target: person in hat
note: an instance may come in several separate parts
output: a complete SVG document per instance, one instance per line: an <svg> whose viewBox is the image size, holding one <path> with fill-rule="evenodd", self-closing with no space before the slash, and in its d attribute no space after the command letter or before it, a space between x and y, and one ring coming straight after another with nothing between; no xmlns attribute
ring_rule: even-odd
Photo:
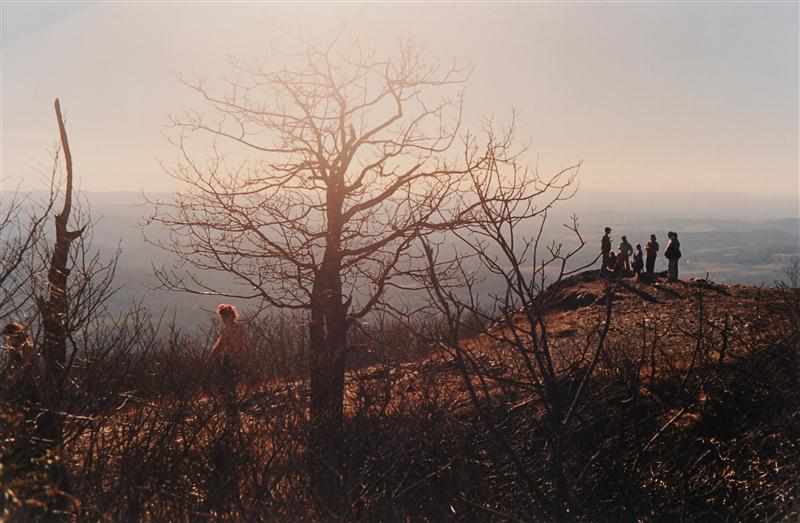
<svg viewBox="0 0 800 523"><path fill-rule="evenodd" d="M601 268L601 272L604 273L608 271L608 269L613 269L613 267L610 263L611 243L610 234L612 230L610 227L605 227L605 233L602 238L601 243L602 263Z"/></svg>

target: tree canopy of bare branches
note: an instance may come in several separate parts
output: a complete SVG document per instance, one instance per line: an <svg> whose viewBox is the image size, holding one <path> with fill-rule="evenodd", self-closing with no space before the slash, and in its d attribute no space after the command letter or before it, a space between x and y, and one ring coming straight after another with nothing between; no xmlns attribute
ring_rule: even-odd
<svg viewBox="0 0 800 523"><path fill-rule="evenodd" d="M498 161L513 161L509 134L480 143L472 136L461 137L462 89L468 74L463 69L430 65L414 47L402 46L395 57L386 59L358 48L335 44L323 50L308 44L299 63L280 68L237 69L238 79L218 88L201 81L185 83L206 105L207 112L189 112L172 119L173 137L182 159L169 171L184 187L172 202L157 202L153 220L167 226L173 234L164 246L185 261L183 267L158 271L163 283L171 288L190 292L258 299L262 305L309 311L312 402L311 449L334 445L341 425L348 324L373 310L391 286L401 287L425 268L424 257L413 248L417 239L471 222L480 203L471 192L471 175ZM238 286L222 288L211 283L210 272L233 274ZM319 455L320 467L336 470L335 457L323 452Z"/></svg>
<svg viewBox="0 0 800 523"><path fill-rule="evenodd" d="M0 322L10 318L24 308L31 296L28 288L29 278L26 270L34 253L35 247L42 234L42 230L53 204L53 195L52 190L48 199L43 205L39 205L33 200L18 192L8 193L0 195Z"/></svg>

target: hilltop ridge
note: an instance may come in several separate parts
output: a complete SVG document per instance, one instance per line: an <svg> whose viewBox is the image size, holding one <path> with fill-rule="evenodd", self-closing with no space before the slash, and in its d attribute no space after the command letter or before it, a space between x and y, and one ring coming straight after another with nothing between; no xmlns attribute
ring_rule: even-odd
<svg viewBox="0 0 800 523"><path fill-rule="evenodd" d="M547 338L534 345L515 344L531 328L525 310L495 324L488 332L462 343L471 363L472 389L482 391L477 407L492 408L501 422L494 434L519 453L514 457L545 478L554 472L535 462L554 459L548 447L558 440L565 448L560 466L574 493L573 504L585 511L579 520L625 521L639 513L638 520L754 520L768 516L781 520L800 516L800 393L800 337L798 333L800 295L796 289L721 284L701 278L669 282L662 274L648 282L627 278L609 280L596 271L587 271L559 281L544 292L545 320L535 331ZM556 383L549 384L540 371L526 371L525 361L548 349L555 368ZM562 420L553 429L548 418L556 414ZM571 414L557 414L565 401ZM526 503L524 494L511 503ZM530 447L533 440L543 447Z"/></svg>
<svg viewBox="0 0 800 523"><path fill-rule="evenodd" d="M541 299L546 323L554 337L574 336L603 320L609 294L613 294L611 331L628 331L632 328L662 329L666 332L690 333L697 325L700 305L702 301L704 320L718 323L727 317L729 322L740 321L764 334L771 330L775 334L784 326L775 315L776 302L785 297L786 290L738 284L719 283L703 278L689 278L670 283L664 273L657 273L652 279L629 277L615 279L605 276L598 270L588 270L562 279L546 288Z"/></svg>
<svg viewBox="0 0 800 523"><path fill-rule="evenodd" d="M71 472L79 482L75 495L86 519L124 519L136 509L145 521L186 520L209 511L207 504L232 489L223 479L237 473L243 519L261 520L266 513L281 521L677 521L795 521L800 514L800 295L795 289L720 284L700 278L669 282L659 275L651 282L607 279L596 271L585 271L551 285L542 296L544 319L533 331L526 311L514 311L462 337L455 346L430 342L415 356L354 365L346 375L340 480L346 488L342 518L315 512L308 498L305 445L310 401L306 378L257 375L242 380L236 392L237 436L226 441L230 404L203 360L183 345L139 361L119 375L120 401L65 420L66 430L85 431L65 444ZM352 351L406 351L417 342L408 331L389 331ZM37 471L24 463L7 468L18 496L40 496ZM552 360L552 374L535 362L547 352ZM269 364L267 352L251 365L260 373ZM0 410L2 421L14 418Z"/></svg>

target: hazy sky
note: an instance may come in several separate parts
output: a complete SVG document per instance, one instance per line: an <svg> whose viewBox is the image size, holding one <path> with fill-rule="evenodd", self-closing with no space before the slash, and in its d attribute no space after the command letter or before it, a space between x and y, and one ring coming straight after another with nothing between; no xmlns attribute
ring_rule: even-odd
<svg viewBox="0 0 800 523"><path fill-rule="evenodd" d="M466 90L467 126L474 126L484 114L505 122L513 106L518 114L519 137L530 144L530 161L546 172L583 160L582 187L591 190L628 191L695 191L746 192L777 196L798 195L798 3L548 3L486 4L266 4L152 3L59 5L3 3L0 116L2 120L0 189L45 188L57 137L52 101L58 95L66 114L80 187L95 191L130 190L162 191L175 187L158 162L170 163L175 153L162 134L169 115L193 103L191 93L177 82L177 75L219 77L228 72L226 56L269 62L269 47L291 31L324 41L342 30L358 35L364 44L384 50L409 37L438 59L468 62L475 68Z"/></svg>

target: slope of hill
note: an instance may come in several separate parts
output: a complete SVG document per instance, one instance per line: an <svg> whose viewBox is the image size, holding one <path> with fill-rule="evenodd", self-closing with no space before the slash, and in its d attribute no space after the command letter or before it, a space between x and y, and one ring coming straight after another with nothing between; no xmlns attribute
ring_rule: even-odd
<svg viewBox="0 0 800 523"><path fill-rule="evenodd" d="M668 283L662 275L646 283L629 278L611 282L593 270L559 282L545 292L538 342L531 342L530 314L523 310L495 323L487 331L445 355L438 353L440 397L449 397L468 422L484 429L478 439L493 449L494 457L482 472L493 483L487 493L493 507L510 518L542 520L721 520L790 519L800 516L800 393L800 335L800 295L796 291L721 284L699 279ZM545 352L552 361L555 381L548 382L547 365L536 362ZM421 367L410 365L418 377Z"/></svg>
<svg viewBox="0 0 800 523"><path fill-rule="evenodd" d="M335 514L315 505L308 488L304 454L308 399L306 379L263 379L262 369L276 353L276 338L260 337L251 371L237 392L236 438L230 436L229 406L196 355L179 348L162 357L154 353L140 373L130 368L118 388L125 402L64 420L72 437L66 450L82 519L161 521L203 517L211 520L348 521L718 521L792 520L800 515L800 347L800 295L796 290L758 288L693 279L670 283L660 276L651 281L609 280L592 270L551 285L538 302L540 314L516 310L455 344L445 336L411 359L414 336L408 331L375 333L352 348L352 356L372 363L353 367L347 374L345 432L337 464L344 498ZM17 477L14 491L19 498L28 492Z"/></svg>
<svg viewBox="0 0 800 523"><path fill-rule="evenodd" d="M545 393L539 419L518 415L517 423L563 445L562 473L568 485L563 491L572 512L584 510L588 519L631 519L746 520L797 515L800 447L800 397L798 393L798 293L694 280L670 283L660 278L646 284L627 279L609 284L595 273L584 273L551 288L546 322L556 365L564 369L560 400L577 408L572 421L550 431L537 427L558 404ZM579 386L588 371L592 373L581 399ZM532 454L544 462L554 457L546 451ZM607 336L601 345L596 341L607 326Z"/></svg>

